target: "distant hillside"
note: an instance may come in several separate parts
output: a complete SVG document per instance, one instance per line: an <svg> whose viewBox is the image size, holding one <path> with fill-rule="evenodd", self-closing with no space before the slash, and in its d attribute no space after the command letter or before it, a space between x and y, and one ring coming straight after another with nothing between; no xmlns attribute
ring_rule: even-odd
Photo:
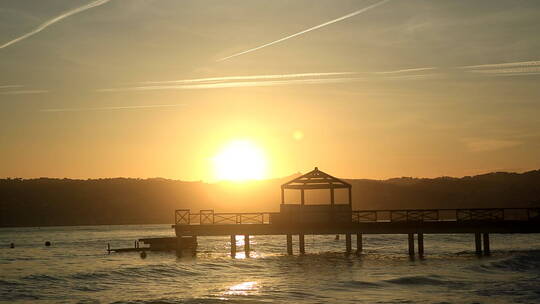
<svg viewBox="0 0 540 304"><path fill-rule="evenodd" d="M212 209L223 212L279 211L280 185L292 177L287 178L253 182L246 185L238 185L227 183L210 184L199 182L188 182L164 179L133 179L121 178L80 180L39 178L41 179L0 179L0 227L19 226L82 225L113 224L173 223L174 219L174 209L189 208L195 211L202 209ZM451 208L516 207L540 207L540 169L523 173L510 173L500 172L460 178L443 177L431 179L419 178L396 178L382 181L374 180L346 180L353 185L353 209ZM327 199L327 194L318 192L311 198L319 202Z"/></svg>

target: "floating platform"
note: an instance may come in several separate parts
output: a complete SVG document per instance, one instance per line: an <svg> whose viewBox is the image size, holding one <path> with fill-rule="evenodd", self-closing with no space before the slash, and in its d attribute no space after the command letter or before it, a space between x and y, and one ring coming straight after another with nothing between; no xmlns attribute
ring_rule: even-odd
<svg viewBox="0 0 540 304"><path fill-rule="evenodd" d="M150 238L143 238L138 240L134 242L134 247L126 248L111 249L109 244L107 251L112 252L120 253L125 252L131 252L154 251L169 251L188 250L196 250L197 246L197 236L183 236L181 237L172 237ZM141 247L140 242L150 246L145 246Z"/></svg>

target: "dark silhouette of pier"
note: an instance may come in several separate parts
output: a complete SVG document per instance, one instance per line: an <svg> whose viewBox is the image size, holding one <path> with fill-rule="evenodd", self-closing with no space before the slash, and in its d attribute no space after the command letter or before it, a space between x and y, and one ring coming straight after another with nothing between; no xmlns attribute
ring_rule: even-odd
<svg viewBox="0 0 540 304"><path fill-rule="evenodd" d="M379 210L352 210L352 198L351 185L346 182L316 169L290 181L281 186L281 199L280 212L230 213L216 213L212 210L201 210L197 213L193 213L188 209L175 210L175 228L177 248L185 248L182 242L198 236L231 236L231 255L236 256L236 235L243 235L246 254L250 251L249 236L254 235L285 235L287 254L293 254L292 235L298 235L299 253L305 253L305 235L345 235L345 253L352 253L352 235L356 236L356 253L361 253L363 244L362 234L405 234L408 238L408 252L411 257L415 255L415 242L418 247L417 251L420 256L424 256L424 234L474 234L474 247L477 254L490 255L490 233L540 233L540 208L427 209ZM329 190L329 200L327 204L306 204L306 190ZM300 191L299 202L286 204L285 194L288 190ZM336 202L336 191L345 191L347 199L343 202Z"/></svg>

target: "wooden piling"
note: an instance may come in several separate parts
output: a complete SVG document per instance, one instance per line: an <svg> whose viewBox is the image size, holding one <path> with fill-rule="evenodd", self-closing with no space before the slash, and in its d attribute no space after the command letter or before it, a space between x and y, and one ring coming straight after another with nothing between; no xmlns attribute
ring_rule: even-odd
<svg viewBox="0 0 540 304"><path fill-rule="evenodd" d="M250 249L250 236L246 234L245 236L244 234L244 246L246 257L250 256L249 255Z"/></svg>
<svg viewBox="0 0 540 304"><path fill-rule="evenodd" d="M352 234L348 233L344 236L346 236L346 253L349 254L352 252L351 239L351 235Z"/></svg>
<svg viewBox="0 0 540 304"><path fill-rule="evenodd" d="M483 243L484 255L490 255L490 246L489 233L483 233Z"/></svg>
<svg viewBox="0 0 540 304"><path fill-rule="evenodd" d="M356 234L357 248L357 249L356 253L359 254L362 252L363 248L363 235L361 233L357 233L359 234Z"/></svg>
<svg viewBox="0 0 540 304"><path fill-rule="evenodd" d="M233 257L233 259L236 255L237 248L236 247L236 235L232 235L230 236L231 248L231 257Z"/></svg>
<svg viewBox="0 0 540 304"><path fill-rule="evenodd" d="M482 253L481 235L480 233L476 233L474 234L475 238L475 252L477 255L481 255Z"/></svg>
<svg viewBox="0 0 540 304"><path fill-rule="evenodd" d="M299 250L300 254L305 254L305 236L302 234L300 234L299 237Z"/></svg>
<svg viewBox="0 0 540 304"><path fill-rule="evenodd" d="M292 236L291 234L287 234L287 253L288 255L292 255L293 253L292 240Z"/></svg>
<svg viewBox="0 0 540 304"><path fill-rule="evenodd" d="M180 236L177 237L176 254L179 257L183 256L182 255L183 248L182 241L182 237Z"/></svg>
<svg viewBox="0 0 540 304"><path fill-rule="evenodd" d="M419 233L417 234L418 248L418 253L420 257L423 257L424 255L424 237L423 233Z"/></svg>
<svg viewBox="0 0 540 304"><path fill-rule="evenodd" d="M410 257L415 255L414 244L414 233L409 233L408 236L408 249Z"/></svg>

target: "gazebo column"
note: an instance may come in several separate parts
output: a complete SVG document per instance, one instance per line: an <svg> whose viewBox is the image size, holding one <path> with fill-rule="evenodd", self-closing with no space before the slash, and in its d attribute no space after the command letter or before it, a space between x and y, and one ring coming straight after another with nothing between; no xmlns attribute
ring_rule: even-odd
<svg viewBox="0 0 540 304"><path fill-rule="evenodd" d="M304 189L301 189L301 205L305 205L305 193Z"/></svg>
<svg viewBox="0 0 540 304"><path fill-rule="evenodd" d="M300 254L305 254L305 238L304 234L299 234L299 250Z"/></svg>
<svg viewBox="0 0 540 304"><path fill-rule="evenodd" d="M330 188L330 199L331 205L334 205L335 203L334 192L334 188Z"/></svg>
<svg viewBox="0 0 540 304"><path fill-rule="evenodd" d="M284 188L282 186L281 191L281 204L284 204L285 202Z"/></svg>
<svg viewBox="0 0 540 304"><path fill-rule="evenodd" d="M349 201L349 205L351 208L352 210L352 187L348 187L348 193Z"/></svg>

